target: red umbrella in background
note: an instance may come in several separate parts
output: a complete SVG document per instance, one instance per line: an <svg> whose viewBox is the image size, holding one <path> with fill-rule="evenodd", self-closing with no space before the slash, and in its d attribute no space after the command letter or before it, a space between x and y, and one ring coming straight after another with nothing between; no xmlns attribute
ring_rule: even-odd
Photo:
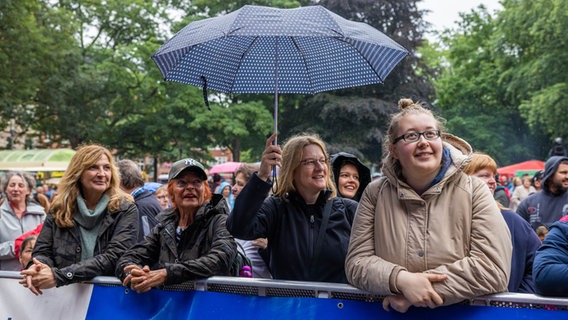
<svg viewBox="0 0 568 320"><path fill-rule="evenodd" d="M209 174L222 173L233 173L241 166L242 162L226 162L224 163L212 166L210 170L209 169Z"/></svg>
<svg viewBox="0 0 568 320"><path fill-rule="evenodd" d="M525 173L531 174L537 171L544 169L545 162L538 160L529 160L523 162L503 167L497 169L498 174L501 176L512 177L516 175L520 176Z"/></svg>

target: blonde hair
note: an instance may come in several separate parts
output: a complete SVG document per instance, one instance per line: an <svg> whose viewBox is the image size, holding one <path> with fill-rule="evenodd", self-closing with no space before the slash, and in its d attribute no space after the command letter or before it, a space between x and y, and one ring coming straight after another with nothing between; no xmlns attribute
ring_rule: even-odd
<svg viewBox="0 0 568 320"><path fill-rule="evenodd" d="M442 118L434 115L431 110L425 108L422 102L414 102L410 99L404 98L398 101L399 112L392 115L386 134L383 140L383 153L385 157L389 153L392 146L393 141L397 138L396 133L399 128L399 124L402 119L409 115L420 114L424 114L430 116L436 120L437 124L437 129L441 131L445 130L444 124L445 120Z"/></svg>
<svg viewBox="0 0 568 320"><path fill-rule="evenodd" d="M291 137L284 145L282 153L282 165L279 171L276 195L282 197L286 197L289 192L296 191L293 181L294 172L301 163L303 155L303 147L310 145L316 145L321 149L327 159L326 164L328 170L325 178L326 182L326 188L333 191L330 197L331 198L335 197L337 192L331 177L331 169L329 165L329 156L325 148L325 144L318 135L303 133Z"/></svg>
<svg viewBox="0 0 568 320"><path fill-rule="evenodd" d="M105 192L110 198L108 208L111 211L119 210L120 204L123 200L133 202L133 198L120 189L120 176L113 157L110 151L106 148L102 146L94 144L81 146L72 158L58 186L58 194L54 199L51 208L51 212L58 227L62 228L74 226L73 216L78 195L82 192L80 179L83 173L90 167L96 164L104 154L109 159L111 171L110 186Z"/></svg>

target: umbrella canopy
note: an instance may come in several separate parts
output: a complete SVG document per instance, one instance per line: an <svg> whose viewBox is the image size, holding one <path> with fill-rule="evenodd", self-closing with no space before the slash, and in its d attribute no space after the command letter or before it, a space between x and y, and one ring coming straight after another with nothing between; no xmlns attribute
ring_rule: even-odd
<svg viewBox="0 0 568 320"><path fill-rule="evenodd" d="M525 173L533 173L540 170L544 169L545 162L538 160L530 160L519 163L503 167L497 169L498 174L502 176L513 177L513 176Z"/></svg>
<svg viewBox="0 0 568 320"><path fill-rule="evenodd" d="M240 167L242 163L240 162L226 162L224 163L212 166L210 170L209 169L209 174L220 173L233 173Z"/></svg>
<svg viewBox="0 0 568 320"><path fill-rule="evenodd" d="M366 24L347 20L320 6L312 6L289 9L283 9L259 6L247 5L229 14L190 23L165 43L152 57L166 80L184 83L228 93L275 93L275 132L277 127L278 93L314 94L319 92L383 82L392 69L408 54L407 50L381 32Z"/></svg>

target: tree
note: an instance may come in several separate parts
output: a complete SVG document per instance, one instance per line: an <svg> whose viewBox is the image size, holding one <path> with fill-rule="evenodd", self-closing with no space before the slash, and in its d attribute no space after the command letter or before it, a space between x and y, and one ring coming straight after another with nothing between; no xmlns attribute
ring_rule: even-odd
<svg viewBox="0 0 568 320"><path fill-rule="evenodd" d="M57 21L52 21L49 27L59 30L74 41L54 41L63 48L56 51L60 60L57 71L51 73L44 81L36 96L37 106L34 128L50 135L57 141L68 140L73 148L85 142L105 142L106 137L113 134L114 127L126 114L144 112L143 108L148 106L145 97L155 91L144 82L157 83L157 79L147 79L148 70L142 68L144 60L149 60L149 56L140 56L141 52L148 53L146 46L157 48L156 39L160 37L158 24L165 19L165 1L154 2L122 1L113 0L102 3L78 1L56 2L52 16L64 17Z"/></svg>
<svg viewBox="0 0 568 320"><path fill-rule="evenodd" d="M505 0L503 4L504 8L497 21L501 37L497 39L501 47L500 56L503 73L500 78L500 82L506 85L505 90L507 98L517 105L533 132L544 131L550 138L559 137L568 138L568 77L568 40L565 32L568 27L568 2L563 0L519 1Z"/></svg>
<svg viewBox="0 0 568 320"><path fill-rule="evenodd" d="M64 57L61 53L66 51L73 40L65 34L53 29L52 24L64 19L60 15L49 9L43 1L31 0L23 0L19 1L1 1L0 6L0 72L2 76L0 80L0 128L6 128L9 122L13 121L14 128L20 128L22 132L15 132L16 136L27 131L35 119L36 108L34 99L37 92L42 86L43 81L55 71L63 61Z"/></svg>
<svg viewBox="0 0 568 320"><path fill-rule="evenodd" d="M448 119L447 126L449 131L467 140L475 150L486 152L495 158L503 165L534 158L542 158L548 146L544 142L542 131L529 128L519 109L519 97L511 94L512 84L509 75L518 72L511 56L510 44L504 41L502 28L483 6L467 14L463 14L457 30L447 30L443 35L441 48L447 48L444 54L448 66L435 81L437 98L436 105L444 111L444 116ZM506 9L499 13L497 21L506 15Z"/></svg>

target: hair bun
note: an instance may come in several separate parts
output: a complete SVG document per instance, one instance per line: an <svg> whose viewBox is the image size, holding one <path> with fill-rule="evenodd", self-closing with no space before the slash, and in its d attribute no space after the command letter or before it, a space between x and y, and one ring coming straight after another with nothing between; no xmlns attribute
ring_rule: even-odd
<svg viewBox="0 0 568 320"><path fill-rule="evenodd" d="M407 98L403 98L398 101L398 105L401 110L402 110L412 105L414 105L414 101L413 103L412 99Z"/></svg>

